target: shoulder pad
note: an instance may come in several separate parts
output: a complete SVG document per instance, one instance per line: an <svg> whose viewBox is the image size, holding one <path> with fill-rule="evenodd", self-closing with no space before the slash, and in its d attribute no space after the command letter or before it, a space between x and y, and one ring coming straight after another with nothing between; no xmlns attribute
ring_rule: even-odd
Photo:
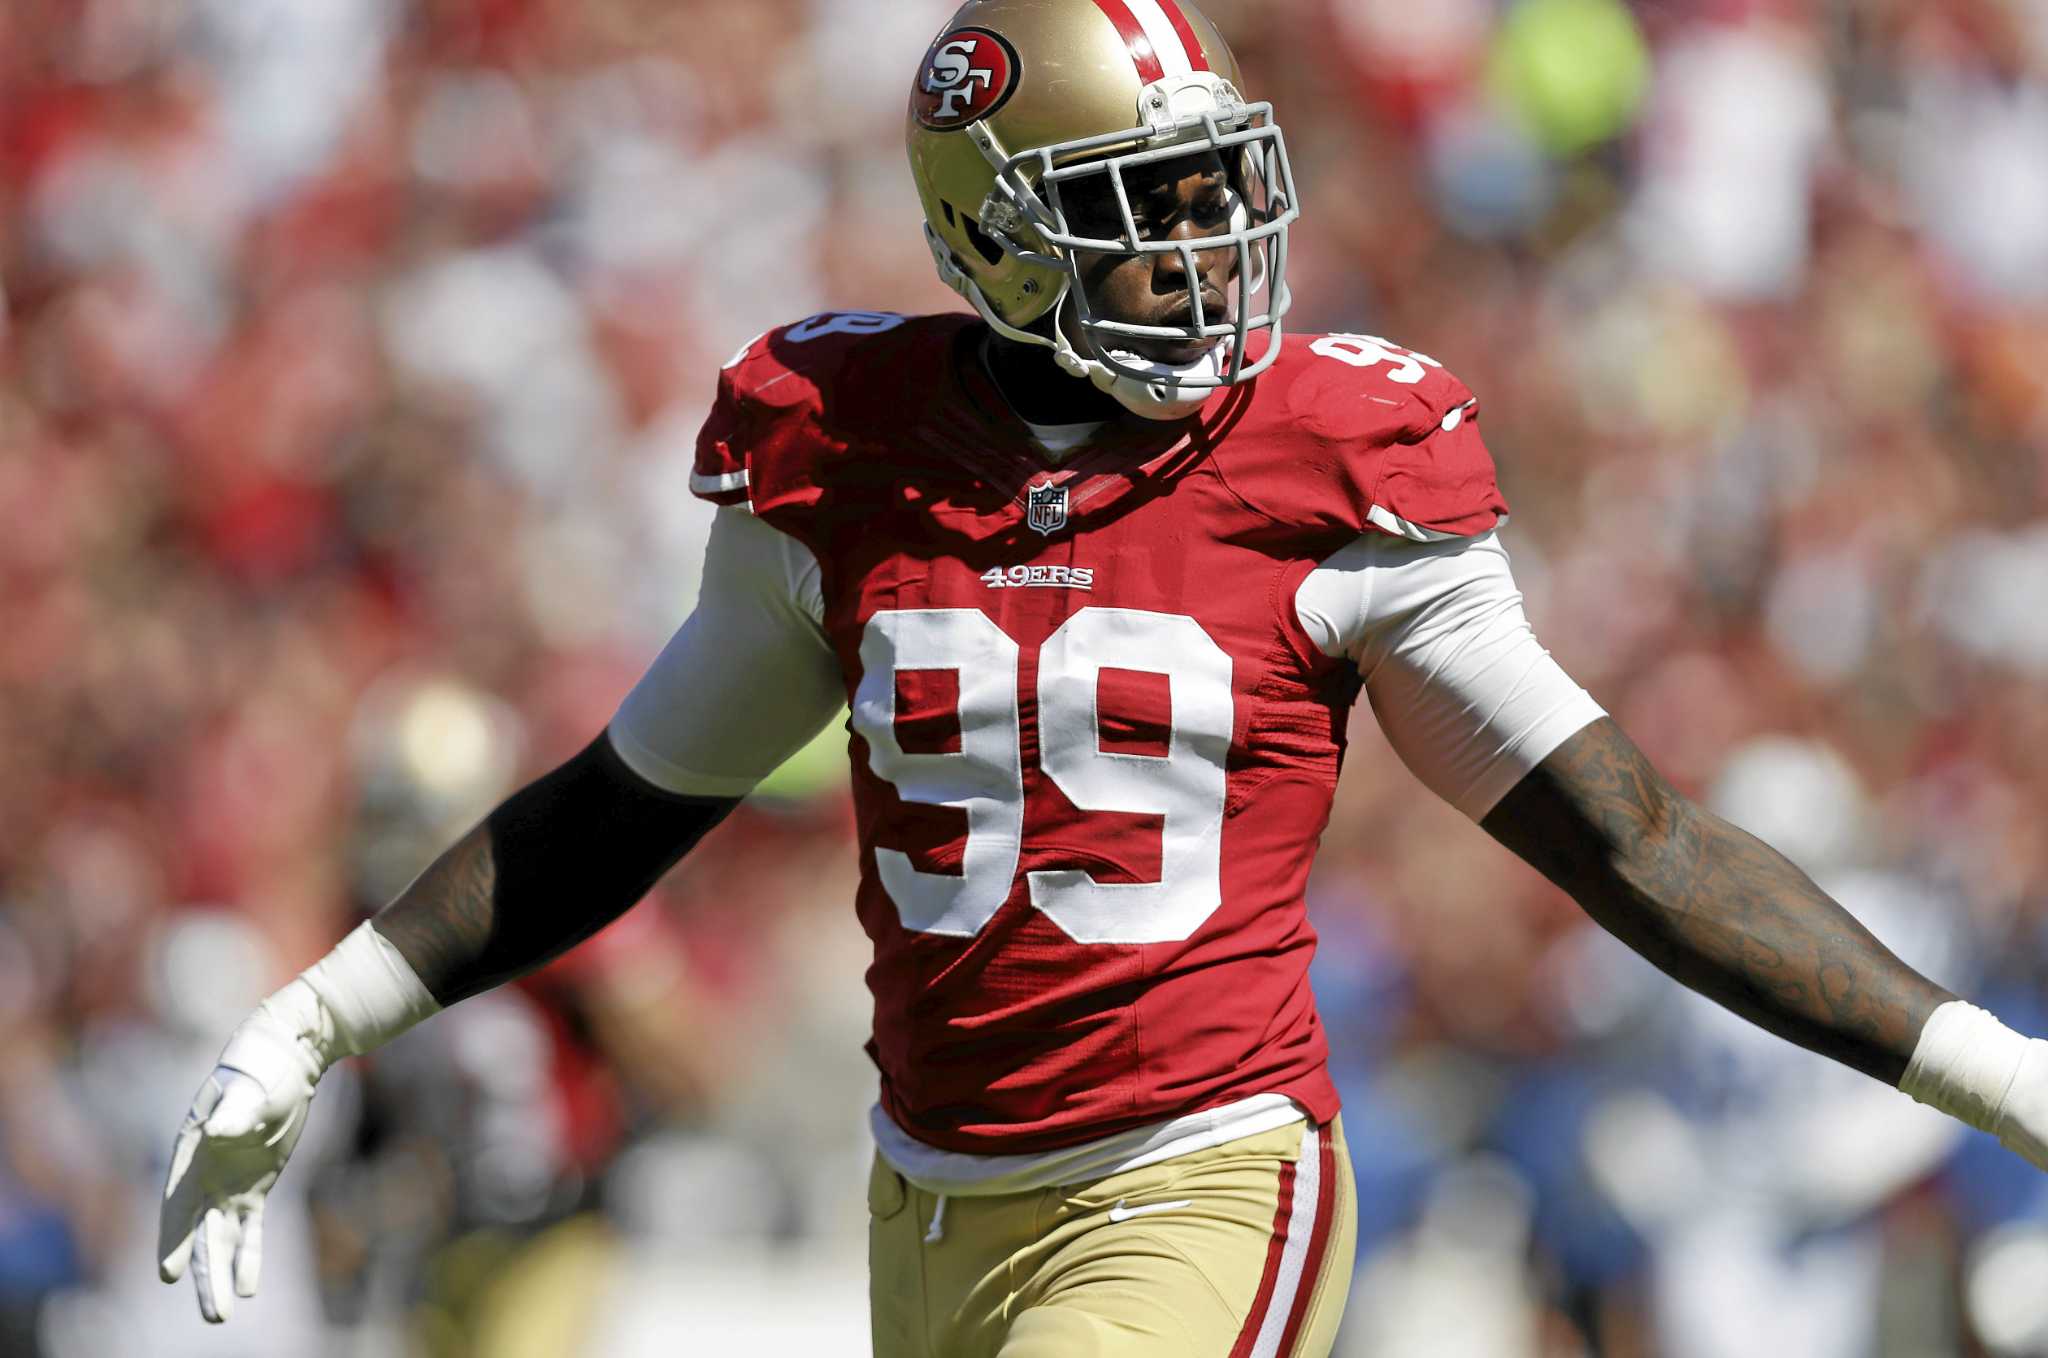
<svg viewBox="0 0 2048 1358"><path fill-rule="evenodd" d="M752 475L748 456L782 435L822 424L850 366L856 365L863 347L873 348L873 339L904 327L911 318L888 312L843 311L822 313L767 332L742 347L721 369L715 403L698 438L690 490L718 505L749 504Z"/></svg>
<svg viewBox="0 0 2048 1358"><path fill-rule="evenodd" d="M1479 402L1467 386L1435 359L1373 336L1339 334L1305 337L1286 387L1290 420L1309 434L1323 475L1334 478L1356 526L1423 541L1480 534L1497 526L1508 512L1497 486L1495 464L1478 431Z"/></svg>

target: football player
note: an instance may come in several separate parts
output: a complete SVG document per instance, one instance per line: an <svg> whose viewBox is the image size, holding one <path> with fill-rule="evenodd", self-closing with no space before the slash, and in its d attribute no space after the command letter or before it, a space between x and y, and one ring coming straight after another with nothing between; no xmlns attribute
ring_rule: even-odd
<svg viewBox="0 0 2048 1358"><path fill-rule="evenodd" d="M855 908L873 944L876 1157L869 1185L872 1325L878 1355L1172 1358L1328 1353L1352 1272L1352 1183L1309 974L1303 886L1337 780L1348 708L1360 690L1415 774L1675 978L1783 1037L1901 1087L2048 1165L2048 1043L2024 1038L1910 970L1782 856L1679 796L1530 634L1500 534L1505 515L1472 393L1434 359L1369 336L1287 334L1287 238L1298 209L1286 149L1269 104L1252 101L1216 28L1185 0L969 0L922 57L910 96L908 147L936 266L972 313L819 315L755 339L723 369L691 487L717 505L699 606L590 747L502 804L377 916L263 1005L232 1036L179 1134L162 1213L161 1274L193 1272L203 1313L219 1320L257 1285L263 1197L287 1159L324 1068L572 947L623 911L845 702L862 871Z"/></svg>

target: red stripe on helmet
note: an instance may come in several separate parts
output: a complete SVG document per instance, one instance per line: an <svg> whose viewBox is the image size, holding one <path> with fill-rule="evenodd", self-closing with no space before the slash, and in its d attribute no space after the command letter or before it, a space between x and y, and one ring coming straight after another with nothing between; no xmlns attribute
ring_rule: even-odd
<svg viewBox="0 0 2048 1358"><path fill-rule="evenodd" d="M1095 0L1097 7L1115 26L1130 52L1142 83L1149 84L1164 78L1164 68L1142 25L1122 0Z"/></svg>
<svg viewBox="0 0 2048 1358"><path fill-rule="evenodd" d="M1211 70L1206 55L1185 15L1176 0L1156 0L1159 9L1164 13L1180 39L1192 69L1199 71Z"/></svg>

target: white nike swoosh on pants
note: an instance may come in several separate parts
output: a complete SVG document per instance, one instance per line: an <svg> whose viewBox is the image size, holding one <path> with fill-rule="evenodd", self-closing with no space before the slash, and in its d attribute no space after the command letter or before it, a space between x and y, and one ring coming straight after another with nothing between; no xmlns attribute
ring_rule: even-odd
<svg viewBox="0 0 2048 1358"><path fill-rule="evenodd" d="M1108 1212L1110 1222L1121 1222L1141 1215L1177 1209L1192 1205L1192 1200L1179 1200L1141 1205L1136 1207L1126 1207L1122 1199Z"/></svg>

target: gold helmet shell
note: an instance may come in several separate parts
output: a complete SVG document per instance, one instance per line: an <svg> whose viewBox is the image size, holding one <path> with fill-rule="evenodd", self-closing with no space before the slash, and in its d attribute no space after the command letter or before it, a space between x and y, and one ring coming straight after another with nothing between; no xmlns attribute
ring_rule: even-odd
<svg viewBox="0 0 2048 1358"><path fill-rule="evenodd" d="M908 154L926 220L926 234L941 276L1001 332L1065 350L1063 339L1025 331L1073 295L1089 351L1075 361L1116 363L1117 339L1154 335L1234 340L1230 372L1206 383L1209 388L1252 375L1244 353L1248 330L1276 330L1287 303L1284 273L1287 228L1296 215L1291 173L1270 106L1244 100L1238 64L1213 24L1185 0L967 0L934 40L915 73L907 122ZM1090 316L1071 263L1074 250L1138 255L1189 248L1141 240L1128 212L1121 239L1079 237L1069 230L1060 195L1080 177L1107 174L1123 202L1122 172L1126 167L1207 148L1219 150L1234 169L1242 200L1231 233L1201 242L1203 250L1237 249L1242 264L1233 318L1196 315L1194 326L1171 328L1125 326ZM1266 291L1266 310L1254 315L1251 292Z"/></svg>

